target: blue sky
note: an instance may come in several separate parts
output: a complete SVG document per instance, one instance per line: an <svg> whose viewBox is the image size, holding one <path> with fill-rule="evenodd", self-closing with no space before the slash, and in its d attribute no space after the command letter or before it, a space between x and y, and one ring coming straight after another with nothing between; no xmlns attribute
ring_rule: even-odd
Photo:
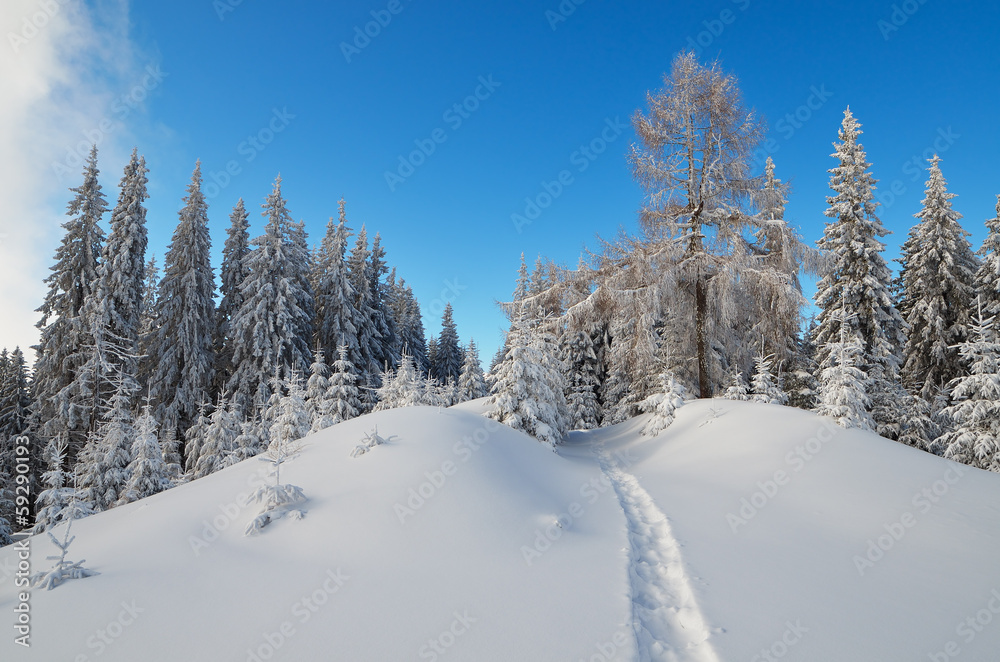
<svg viewBox="0 0 1000 662"><path fill-rule="evenodd" d="M416 0L290 3L258 0L180 0L170 3L64 2L37 35L14 44L41 5L35 0L13 0L3 10L3 78L48 81L41 91L22 81L25 100L4 124L6 154L26 153L25 162L7 164L20 195L35 196L23 211L30 233L20 217L2 219L5 249L19 259L0 301L11 312L0 345L27 344L41 292L39 282L51 260L69 187L79 184L79 167L61 168L74 146L99 137L104 187L112 204L128 151L136 145L150 166L150 249L162 258L195 160L201 158L208 188L213 241L218 254L232 205L242 196L251 212L254 234L263 228L256 211L279 171L290 210L317 243L343 195L352 227L381 232L389 261L416 291L429 333L437 333L442 303L451 299L462 341L474 336L487 363L500 340L504 321L493 301L510 296L521 252L532 262L539 253L571 266L596 237L633 229L642 194L631 178L624 156L634 137L628 120L682 49L696 47L703 61L716 57L740 79L746 102L768 117L778 176L793 186L786 216L810 242L822 235L832 143L848 104L866 131L862 138L885 204L880 216L893 233L886 256L893 260L922 199L926 157L937 150L956 205L977 247L1000 190L996 27L1000 9L931 0L813 3L724 0L696 3L574 1L433 3ZM517 228L511 215L525 214L528 198L545 203L546 185L554 199L531 223Z"/></svg>

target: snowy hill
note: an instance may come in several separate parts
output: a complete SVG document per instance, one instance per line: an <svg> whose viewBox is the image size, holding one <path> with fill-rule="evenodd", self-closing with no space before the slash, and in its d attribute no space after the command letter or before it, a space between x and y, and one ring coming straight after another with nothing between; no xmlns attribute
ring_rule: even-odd
<svg viewBox="0 0 1000 662"><path fill-rule="evenodd" d="M807 412L776 406L713 400L683 406L672 426L653 439L640 437L643 418L601 431L574 433L556 455L531 439L464 409L407 408L361 417L307 438L301 454L282 467L282 480L302 487L307 499L304 520L279 520L254 538L242 535L252 511L240 502L266 474L266 464L252 460L148 499L76 522L70 556L101 574L31 594L31 650L16 646L9 631L0 644L0 660L246 661L251 660L673 660L693 662L740 660L996 660L1000 640L1000 505L1000 476L963 467L863 432L842 430ZM17 552L0 549L0 612L10 615L16 600L12 584ZM374 426L389 441L356 458L350 452ZM43 569L53 548L46 538L31 538L33 570Z"/></svg>

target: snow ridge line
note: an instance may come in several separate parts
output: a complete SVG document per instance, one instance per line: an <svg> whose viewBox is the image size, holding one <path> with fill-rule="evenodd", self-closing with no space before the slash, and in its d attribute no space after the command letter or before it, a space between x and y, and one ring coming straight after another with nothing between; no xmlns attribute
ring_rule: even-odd
<svg viewBox="0 0 1000 662"><path fill-rule="evenodd" d="M674 538L667 518L634 476L625 472L602 447L596 451L601 469L610 481L626 517L630 547L629 573L632 608L631 619L636 641L639 662L720 662L709 640L711 631L696 601L687 572L684 566L678 541Z"/></svg>

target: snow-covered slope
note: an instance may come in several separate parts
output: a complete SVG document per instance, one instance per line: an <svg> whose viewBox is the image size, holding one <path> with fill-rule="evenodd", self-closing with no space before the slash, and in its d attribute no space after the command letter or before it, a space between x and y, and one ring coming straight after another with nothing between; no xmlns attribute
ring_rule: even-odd
<svg viewBox="0 0 1000 662"><path fill-rule="evenodd" d="M282 467L282 481L300 485L308 499L304 520L280 520L255 537L242 536L252 511L240 503L267 471L264 462L249 461L155 497L76 522L70 556L102 574L31 594L31 649L15 646L11 628L0 641L0 660L234 660L674 660L694 662L768 659L805 660L996 660L1000 641L1000 567L1000 476L958 466L868 434L840 429L809 413L775 406L714 400L685 405L672 426L653 439L640 437L642 418L602 431L574 433L558 454L467 409L408 408L362 417L307 438L301 454ZM17 552L0 549L0 612L11 617L16 598L12 584ZM352 459L350 451L375 426L389 442ZM33 569L45 568L53 548L44 537L31 539Z"/></svg>

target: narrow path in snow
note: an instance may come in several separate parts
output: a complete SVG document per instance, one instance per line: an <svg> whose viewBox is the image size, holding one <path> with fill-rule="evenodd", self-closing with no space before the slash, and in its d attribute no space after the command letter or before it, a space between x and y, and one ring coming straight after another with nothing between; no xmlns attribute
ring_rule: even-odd
<svg viewBox="0 0 1000 662"><path fill-rule="evenodd" d="M641 662L720 662L709 640L711 632L697 603L681 557L680 546L672 534L668 519L633 475L625 472L602 447L596 450L601 468L610 481L622 507L627 521L630 550L629 572L632 608L631 620L636 639L638 658Z"/></svg>

